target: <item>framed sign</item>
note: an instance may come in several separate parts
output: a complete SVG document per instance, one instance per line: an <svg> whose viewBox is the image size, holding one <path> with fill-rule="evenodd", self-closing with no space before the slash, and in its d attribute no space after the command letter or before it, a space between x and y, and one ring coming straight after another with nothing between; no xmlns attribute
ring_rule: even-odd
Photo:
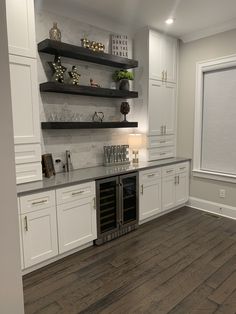
<svg viewBox="0 0 236 314"><path fill-rule="evenodd" d="M114 55L122 57L128 58L128 36L126 35L111 35L111 53Z"/></svg>

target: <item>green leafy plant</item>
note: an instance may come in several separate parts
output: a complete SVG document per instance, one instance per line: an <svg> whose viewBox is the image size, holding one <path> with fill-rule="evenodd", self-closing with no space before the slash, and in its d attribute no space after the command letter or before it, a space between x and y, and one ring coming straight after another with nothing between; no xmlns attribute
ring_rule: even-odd
<svg viewBox="0 0 236 314"><path fill-rule="evenodd" d="M118 82L119 81L123 79L132 80L134 80L134 76L133 73L126 70L119 70L115 71L115 72L112 77L114 81Z"/></svg>

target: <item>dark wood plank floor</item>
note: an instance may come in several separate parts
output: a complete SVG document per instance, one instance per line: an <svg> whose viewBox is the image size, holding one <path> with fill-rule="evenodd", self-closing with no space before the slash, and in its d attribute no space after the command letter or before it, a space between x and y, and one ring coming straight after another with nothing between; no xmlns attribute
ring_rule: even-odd
<svg viewBox="0 0 236 314"><path fill-rule="evenodd" d="M236 313L236 221L209 215L200 211L185 207L142 226L137 230L123 237L99 247L92 247L57 262L45 268L24 277L25 310L27 314L39 313L43 314L110 313L158 313L185 314Z"/></svg>

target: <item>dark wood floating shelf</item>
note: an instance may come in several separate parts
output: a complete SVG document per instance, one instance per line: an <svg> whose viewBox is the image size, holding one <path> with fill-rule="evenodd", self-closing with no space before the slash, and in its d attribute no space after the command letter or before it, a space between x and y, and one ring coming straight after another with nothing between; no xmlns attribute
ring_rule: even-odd
<svg viewBox="0 0 236 314"><path fill-rule="evenodd" d="M112 128L133 128L138 127L138 122L42 122L41 125L42 129L93 129Z"/></svg>
<svg viewBox="0 0 236 314"><path fill-rule="evenodd" d="M48 39L46 39L39 43L38 44L38 51L54 55L57 55L70 58L77 59L89 62L120 68L127 69L138 67L138 61L131 59L121 57L102 52L95 52L86 48L69 44Z"/></svg>
<svg viewBox="0 0 236 314"><path fill-rule="evenodd" d="M54 82L47 82L40 84L40 91L43 92L51 92L69 94L92 96L111 98L126 98L124 99L137 98L138 96L138 92L134 91L117 90L115 89L102 88L87 86L77 86L69 84L65 84Z"/></svg>

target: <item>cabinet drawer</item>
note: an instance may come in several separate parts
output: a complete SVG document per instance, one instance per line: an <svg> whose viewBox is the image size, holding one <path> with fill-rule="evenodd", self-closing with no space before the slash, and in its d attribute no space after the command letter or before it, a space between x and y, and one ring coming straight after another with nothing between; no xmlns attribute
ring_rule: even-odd
<svg viewBox="0 0 236 314"><path fill-rule="evenodd" d="M48 192L44 192L30 195L20 197L20 202L21 212L22 214L31 212L47 208L55 206L55 191L46 191Z"/></svg>
<svg viewBox="0 0 236 314"><path fill-rule="evenodd" d="M40 144L31 144L27 145L15 145L15 161L16 165L20 164L36 162L40 162L41 160L41 148Z"/></svg>
<svg viewBox="0 0 236 314"><path fill-rule="evenodd" d="M189 168L189 163L187 162L179 164L176 165L176 173L188 172Z"/></svg>
<svg viewBox="0 0 236 314"><path fill-rule="evenodd" d="M148 148L156 148L170 146L174 146L174 136L172 135L168 135L170 136L152 136L148 137Z"/></svg>
<svg viewBox="0 0 236 314"><path fill-rule="evenodd" d="M177 165L170 165L172 166L167 166L162 168L162 176L174 175L175 174L176 166Z"/></svg>
<svg viewBox="0 0 236 314"><path fill-rule="evenodd" d="M42 167L41 162L35 162L37 163L22 164L16 165L16 183L19 184L36 181L42 180Z"/></svg>
<svg viewBox="0 0 236 314"><path fill-rule="evenodd" d="M170 146L171 147L158 148L154 148L148 149L148 155L149 161L164 159L174 157L174 147Z"/></svg>
<svg viewBox="0 0 236 314"><path fill-rule="evenodd" d="M70 202L83 198L93 196L95 195L95 182L93 181L94 182L90 182L78 185L71 186L67 188L64 188L56 190L56 196L57 204L62 204Z"/></svg>
<svg viewBox="0 0 236 314"><path fill-rule="evenodd" d="M159 179L161 176L161 168L153 168L155 169L151 169L143 171L140 172L140 181L149 181Z"/></svg>

